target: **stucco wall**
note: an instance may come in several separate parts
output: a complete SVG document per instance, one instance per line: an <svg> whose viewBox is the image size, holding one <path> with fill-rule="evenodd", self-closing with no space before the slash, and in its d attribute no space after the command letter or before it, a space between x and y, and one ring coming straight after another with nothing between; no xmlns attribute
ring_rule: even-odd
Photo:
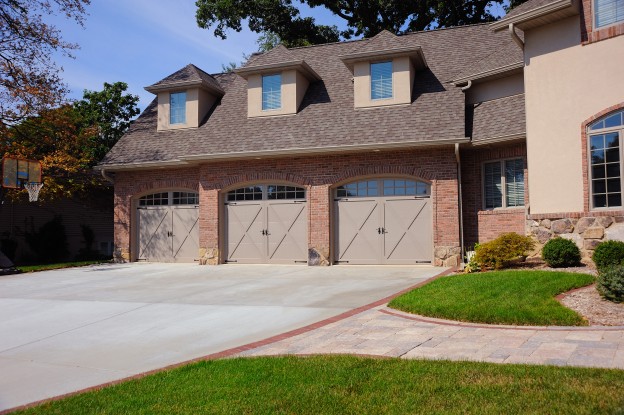
<svg viewBox="0 0 624 415"><path fill-rule="evenodd" d="M258 74L250 75L247 80L248 84L248 117L255 117L272 116L296 114L296 113L310 82L296 70L288 70L280 72L281 76L281 108L273 110L262 110L262 75Z"/></svg>
<svg viewBox="0 0 624 415"><path fill-rule="evenodd" d="M469 89L466 92L466 100L467 104L473 104L492 100L504 97L520 94L524 92L524 81L522 73L494 80L475 84Z"/></svg>
<svg viewBox="0 0 624 415"><path fill-rule="evenodd" d="M587 119L606 108L624 101L624 36L582 46L579 17L572 17L553 24L530 30L525 33L525 86L526 96L528 168L531 173L529 184L531 205L530 212L536 214L583 211L588 195L584 194L581 125Z"/></svg>
<svg viewBox="0 0 624 415"><path fill-rule="evenodd" d="M373 107L403 104L411 104L411 97L414 74L414 69L409 57L400 57L392 59L393 78L392 80L393 94L392 98L371 100L371 79L370 68L371 62L359 62L354 65L354 104L355 108Z"/></svg>

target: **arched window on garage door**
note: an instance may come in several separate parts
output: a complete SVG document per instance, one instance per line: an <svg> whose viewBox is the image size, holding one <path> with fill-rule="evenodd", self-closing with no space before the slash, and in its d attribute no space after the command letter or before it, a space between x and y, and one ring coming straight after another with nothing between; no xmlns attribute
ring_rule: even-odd
<svg viewBox="0 0 624 415"><path fill-rule="evenodd" d="M433 256L431 193L430 184L416 180L401 178L375 178L356 181L339 186L335 189L334 208L335 215L334 256L335 262L341 264L402 264L431 263Z"/></svg>
<svg viewBox="0 0 624 415"><path fill-rule="evenodd" d="M138 198L137 215L137 242L138 252L137 259L155 262L192 262L198 260L199 252L199 227L198 223L199 201L198 193L180 190L174 190L152 193Z"/></svg>
<svg viewBox="0 0 624 415"><path fill-rule="evenodd" d="M307 263L307 223L306 192L303 187L269 183L241 187L227 192L225 196L225 238L226 262L239 263Z"/></svg>

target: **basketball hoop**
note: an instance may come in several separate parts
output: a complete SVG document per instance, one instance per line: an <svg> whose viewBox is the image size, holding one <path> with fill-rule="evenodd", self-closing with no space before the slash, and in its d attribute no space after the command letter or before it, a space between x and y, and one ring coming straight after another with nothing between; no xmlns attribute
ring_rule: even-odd
<svg viewBox="0 0 624 415"><path fill-rule="evenodd" d="M29 202L33 202L38 200L38 196L40 191L43 186L43 182L32 182L24 184L24 186L28 192L29 196Z"/></svg>

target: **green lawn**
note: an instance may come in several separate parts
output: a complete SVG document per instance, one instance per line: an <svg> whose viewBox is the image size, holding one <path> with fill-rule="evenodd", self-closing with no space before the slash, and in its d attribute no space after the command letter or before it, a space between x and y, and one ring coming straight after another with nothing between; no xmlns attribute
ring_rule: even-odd
<svg viewBox="0 0 624 415"><path fill-rule="evenodd" d="M420 361L393 359L374 359L345 356L320 356L304 358L288 357L273 358L231 359L203 362L45 404L19 413L24 414L268 414L479 414L583 414L611 413L624 406L624 376L622 371L541 366L503 365L471 362Z"/></svg>
<svg viewBox="0 0 624 415"><path fill-rule="evenodd" d="M16 266L17 269L23 272L32 272L50 270L58 269L91 265L96 264L107 263L111 261L103 260L92 260L90 261L82 261L70 262L51 264L35 265L21 266Z"/></svg>
<svg viewBox="0 0 624 415"><path fill-rule="evenodd" d="M561 272L537 271L513 271L505 271L458 275L441 278L392 300L388 306L396 309L425 316L480 323L522 325L547 325L568 326L587 325L580 315L560 304L554 297L559 294L575 288L586 286L594 282L594 277L590 275Z"/></svg>

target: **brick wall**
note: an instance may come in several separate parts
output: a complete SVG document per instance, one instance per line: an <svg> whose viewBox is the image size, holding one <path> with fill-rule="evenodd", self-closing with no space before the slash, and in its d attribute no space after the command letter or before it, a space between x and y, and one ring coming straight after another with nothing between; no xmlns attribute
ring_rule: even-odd
<svg viewBox="0 0 624 415"><path fill-rule="evenodd" d="M228 161L203 164L193 168L122 172L117 173L115 187L115 244L122 259L135 259L129 252L134 241L131 234L133 215L132 201L143 194L161 189L178 187L199 190L200 200L200 244L209 264L222 262L220 236L223 232L222 224L221 193L252 182L280 181L294 183L305 187L308 193L308 245L326 261L330 258L331 237L330 226L331 189L339 184L365 176L394 175L410 176L430 181L432 186L432 198L434 246L450 248L437 264L449 259L450 253L456 255L459 242L458 198L455 157L453 147L372 152L351 154Z"/></svg>
<svg viewBox="0 0 624 415"><path fill-rule="evenodd" d="M503 159L520 157L524 159L525 167L525 206L528 206L528 171L526 167L526 146L524 142L520 144L504 145L493 147L474 147L462 150L461 154L462 172L463 211L464 217L464 242L468 249L477 242L486 242L495 238L504 232L514 232L525 235L525 208L517 208L487 210L483 208L483 196L482 167L484 162Z"/></svg>

